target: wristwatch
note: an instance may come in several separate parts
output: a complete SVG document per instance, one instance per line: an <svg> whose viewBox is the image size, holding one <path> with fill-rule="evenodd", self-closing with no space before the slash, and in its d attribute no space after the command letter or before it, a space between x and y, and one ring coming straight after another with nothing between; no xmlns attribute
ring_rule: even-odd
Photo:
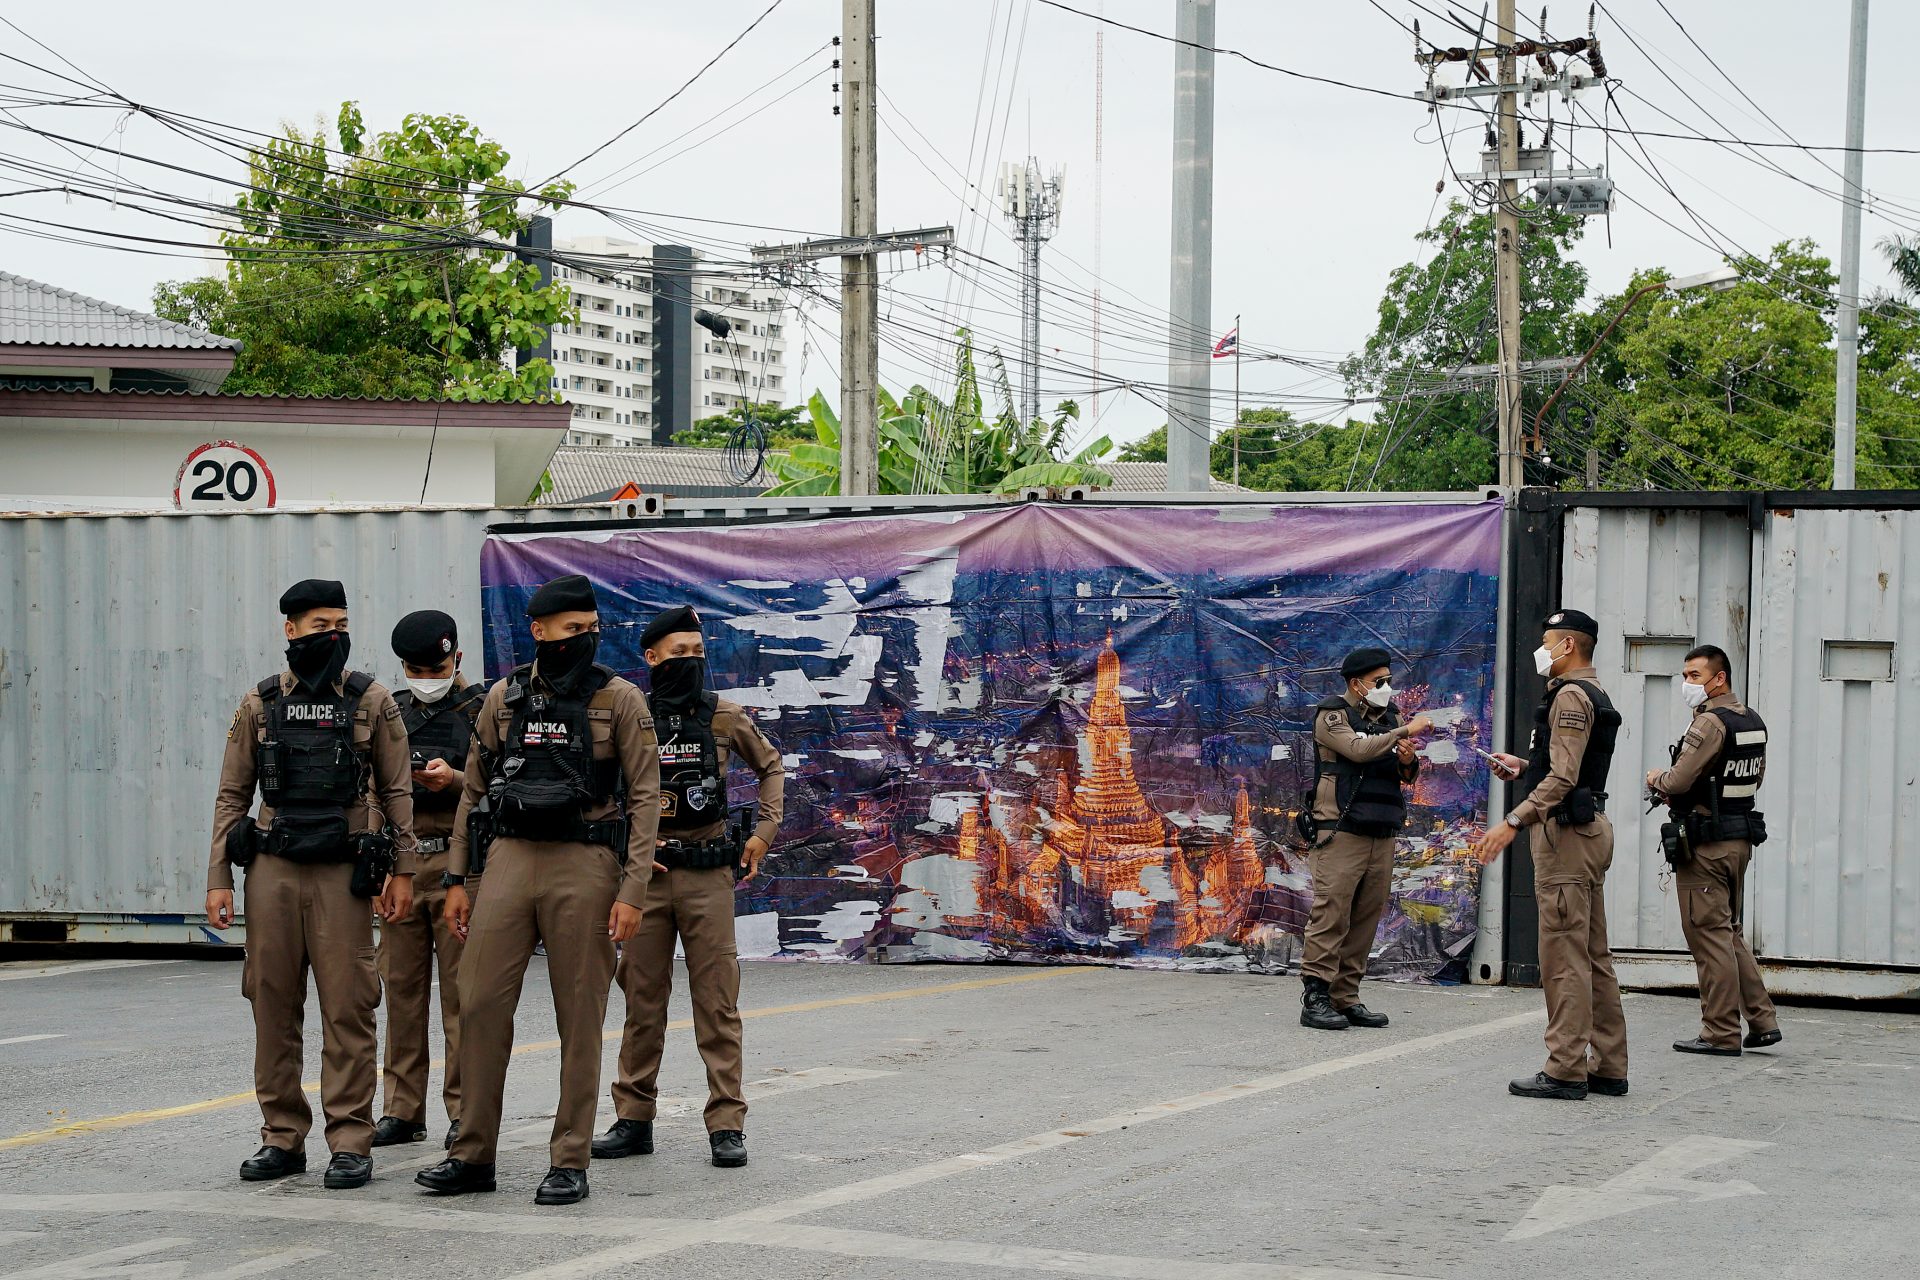
<svg viewBox="0 0 1920 1280"><path fill-rule="evenodd" d="M446 888L465 885L467 877L464 875L456 875L450 872L443 872L441 879L441 887Z"/></svg>
<svg viewBox="0 0 1920 1280"><path fill-rule="evenodd" d="M1520 822L1515 814L1508 814L1504 821L1512 828L1517 831L1523 829L1523 824Z"/></svg>

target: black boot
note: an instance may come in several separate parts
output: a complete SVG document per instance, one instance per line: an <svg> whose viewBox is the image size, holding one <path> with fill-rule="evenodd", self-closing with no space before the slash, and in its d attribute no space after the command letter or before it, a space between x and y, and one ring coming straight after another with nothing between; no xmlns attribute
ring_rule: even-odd
<svg viewBox="0 0 1920 1280"><path fill-rule="evenodd" d="M1695 1039L1673 1042L1673 1049L1680 1052L1713 1056L1742 1056L1742 1046L1734 1045L1729 1047L1717 1046L1697 1036Z"/></svg>
<svg viewBox="0 0 1920 1280"><path fill-rule="evenodd" d="M1614 1078L1590 1074L1587 1081L1589 1093L1604 1096L1625 1096L1629 1091L1628 1079L1624 1077Z"/></svg>
<svg viewBox="0 0 1920 1280"><path fill-rule="evenodd" d="M326 1189L354 1189L366 1186L370 1182L373 1164L371 1157L347 1152L338 1152L333 1154L323 1181Z"/></svg>
<svg viewBox="0 0 1920 1280"><path fill-rule="evenodd" d="M1301 1025L1312 1028L1329 1030L1346 1029L1351 1025L1348 1018L1332 1007L1329 991L1329 984L1320 978L1303 977Z"/></svg>
<svg viewBox="0 0 1920 1280"><path fill-rule="evenodd" d="M424 1141L427 1136L426 1125L418 1121L409 1121L391 1116L381 1118L374 1128L371 1146L378 1147Z"/></svg>
<svg viewBox="0 0 1920 1280"><path fill-rule="evenodd" d="M1750 1029L1743 1041L1744 1048L1760 1048L1779 1044L1783 1038L1782 1032L1777 1028L1764 1031Z"/></svg>
<svg viewBox="0 0 1920 1280"><path fill-rule="evenodd" d="M591 1145L591 1153L594 1159L617 1159L637 1155L654 1153L653 1121L617 1119L605 1133L593 1138Z"/></svg>
<svg viewBox="0 0 1920 1280"><path fill-rule="evenodd" d="M264 1144L255 1154L240 1165L240 1178L249 1181L266 1181L305 1172L306 1166L306 1156L304 1151L292 1151Z"/></svg>
<svg viewBox="0 0 1920 1280"><path fill-rule="evenodd" d="M449 1158L432 1167L417 1173L415 1180L417 1184L436 1194L456 1195L474 1192L491 1192L496 1190L495 1164L473 1164L457 1158Z"/></svg>
<svg viewBox="0 0 1920 1280"><path fill-rule="evenodd" d="M1589 1094L1588 1083L1562 1081L1541 1072L1531 1077L1512 1080L1509 1085L1509 1094L1537 1099L1584 1100Z"/></svg>
<svg viewBox="0 0 1920 1280"><path fill-rule="evenodd" d="M742 1132L729 1130L709 1133L713 1166L727 1168L742 1167L749 1162Z"/></svg>
<svg viewBox="0 0 1920 1280"><path fill-rule="evenodd" d="M443 1144L444 1149L450 1150L457 1138L461 1127L461 1121L456 1118L451 1122Z"/></svg>
<svg viewBox="0 0 1920 1280"><path fill-rule="evenodd" d="M587 1198L589 1193L586 1170L556 1167L551 1168L536 1192L535 1205L561 1205L577 1203Z"/></svg>
<svg viewBox="0 0 1920 1280"><path fill-rule="evenodd" d="M1389 1025L1388 1015L1373 1013L1364 1004L1357 1002L1344 1008L1340 1008L1336 1011L1346 1018L1351 1025L1366 1028L1383 1028Z"/></svg>

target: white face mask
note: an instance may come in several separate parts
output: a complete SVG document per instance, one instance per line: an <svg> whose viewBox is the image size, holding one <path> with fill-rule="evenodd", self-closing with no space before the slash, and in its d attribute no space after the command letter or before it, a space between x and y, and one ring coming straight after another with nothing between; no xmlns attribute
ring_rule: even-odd
<svg viewBox="0 0 1920 1280"><path fill-rule="evenodd" d="M1377 708L1383 708L1390 704L1395 692L1390 685L1381 685L1368 690L1365 695L1365 701Z"/></svg>
<svg viewBox="0 0 1920 1280"><path fill-rule="evenodd" d="M1680 687L1680 695L1685 705L1691 708L1697 708L1708 700L1708 694L1704 685L1684 681Z"/></svg>
<svg viewBox="0 0 1920 1280"><path fill-rule="evenodd" d="M1554 662L1554 656L1548 648L1543 646L1536 649L1533 656L1538 674L1542 676L1549 676Z"/></svg>
<svg viewBox="0 0 1920 1280"><path fill-rule="evenodd" d="M417 700L424 703L432 703L441 699L452 687L455 677L451 676L438 679L418 679L407 676L407 682Z"/></svg>

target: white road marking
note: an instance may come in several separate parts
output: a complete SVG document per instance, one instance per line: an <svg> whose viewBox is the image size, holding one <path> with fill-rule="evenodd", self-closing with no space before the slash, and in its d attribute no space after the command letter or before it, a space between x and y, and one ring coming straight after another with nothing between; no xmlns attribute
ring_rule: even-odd
<svg viewBox="0 0 1920 1280"><path fill-rule="evenodd" d="M933 1240L848 1229L804 1226L788 1223L740 1223L716 1229L710 1237L714 1242L756 1245L852 1257L975 1266L996 1270L1022 1270L1138 1280L1419 1280L1403 1275L1329 1267L1229 1262L1105 1254L966 1241Z"/></svg>
<svg viewBox="0 0 1920 1280"><path fill-rule="evenodd" d="M73 973L94 972L113 969L183 963L177 960L145 959L125 959L120 960L76 961L45 964L26 962L0 963L0 981L53 977Z"/></svg>
<svg viewBox="0 0 1920 1280"><path fill-rule="evenodd" d="M0 1246L30 1239L37 1237L41 1233L34 1231L0 1231Z"/></svg>
<svg viewBox="0 0 1920 1280"><path fill-rule="evenodd" d="M1503 1238L1507 1241L1527 1239L1644 1208L1684 1199L1694 1203L1766 1193L1745 1181L1705 1182L1687 1176L1706 1167L1749 1154L1774 1144L1697 1134L1683 1139L1639 1164L1591 1189L1559 1185L1548 1187L1527 1215Z"/></svg>
<svg viewBox="0 0 1920 1280"><path fill-rule="evenodd" d="M0 1046L50 1040L61 1038L65 1038L63 1034L49 1034L43 1033L17 1036L0 1039Z"/></svg>
<svg viewBox="0 0 1920 1280"><path fill-rule="evenodd" d="M182 1238L161 1238L78 1256L7 1276L7 1280L133 1280L186 1280L191 1267L194 1280L235 1280L268 1273L329 1255L327 1250L315 1248L294 1248L247 1259L216 1271L199 1270L198 1259L133 1263L129 1260L174 1249L195 1249L196 1242Z"/></svg>
<svg viewBox="0 0 1920 1280"><path fill-rule="evenodd" d="M757 1104L784 1094L840 1084L860 1082L889 1076L892 1072L830 1066L823 1066L744 1083L743 1094L748 1104ZM496 1152L546 1145L550 1140L551 1116L532 1123L501 1131L496 1146ZM446 1151L405 1160L383 1160L376 1154L376 1173L410 1172L437 1164L446 1158ZM657 1119L674 1118L702 1110L706 1099L662 1098L656 1104ZM601 1100L601 1113L596 1116L596 1132L610 1125L613 1118L606 1099Z"/></svg>
<svg viewBox="0 0 1920 1280"><path fill-rule="evenodd" d="M118 1216L132 1213L200 1214L239 1219L357 1224L398 1231L527 1236L637 1236L654 1225L685 1226L679 1220L585 1217L488 1212L442 1206L447 1203L421 1194L399 1203L316 1195L262 1199L240 1191L212 1192L197 1190L188 1192L52 1194L0 1194L0 1211ZM709 1224L693 1223L704 1230Z"/></svg>

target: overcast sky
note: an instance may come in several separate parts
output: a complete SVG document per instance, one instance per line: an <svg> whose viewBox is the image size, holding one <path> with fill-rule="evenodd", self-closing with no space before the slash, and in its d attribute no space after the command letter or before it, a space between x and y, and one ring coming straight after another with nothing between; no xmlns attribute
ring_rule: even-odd
<svg viewBox="0 0 1920 1280"><path fill-rule="evenodd" d="M1170 207L1172 45L1121 29L1104 29L1104 167L1097 238L1093 152L1096 23L1033 0L877 0L881 89L880 218L883 229L955 224L962 245L1002 265L924 263L892 280L882 380L891 387L939 379L930 338L961 318L1013 355L1016 247L962 168L990 188L1000 160L1030 155L1068 171L1063 221L1043 260L1049 286L1044 396L1090 398L1092 265L1104 282L1103 375L1141 382L1143 394L1107 391L1100 429L1128 439L1161 423ZM338 3L322 8L205 1L188 9L117 0L58 6L6 4L0 12L129 99L256 130L333 115L342 99L357 99L375 130L411 111L464 113L510 150L515 174L535 181L571 163L652 108L764 10L769 0L552 0L547 5ZM1455 134L1444 149L1423 105L1305 81L1219 58L1212 329L1223 333L1240 313L1247 349L1336 358L1365 341L1389 270L1413 256L1446 164L1477 168L1479 129L1471 117L1441 120ZM839 0L787 0L680 99L572 173L592 200L649 212L644 225L719 253L791 235L724 224L728 221L833 235L840 219L839 138L827 44L840 22ZM1802 144L1842 143L1848 0L1666 0L1709 56ZM1367 0L1219 0L1218 43L1289 68L1403 93L1421 86L1409 35ZM1653 0L1611 0L1599 28L1610 72L1639 96L1622 102L1636 129L1720 133L1707 110L1741 139L1781 140ZM1782 238L1809 236L1838 257L1839 202L1713 144L1650 138L1645 146L1685 202L1729 242L1760 252ZM1608 227L1595 219L1579 252L1598 291L1616 291L1634 269L1658 264L1684 275L1718 263L1700 230L1615 140L1612 171L1624 196ZM5 269L129 306L145 307L156 280L205 272L206 263L48 241L9 225L0 234ZM1920 147L1920 82L1906 65L1920 40L1920 5L1875 5L1868 101L1868 146ZM20 118L104 139L92 160L177 192L225 198L233 167L218 182L145 168L136 153L206 168L218 159L139 116L117 134L113 112L33 110ZM55 196L14 196L5 213L145 235L178 235L151 219ZM1920 155L1868 155L1865 182L1889 213L1919 225ZM834 314L816 302L798 331L806 386L837 392ZM1249 361L1242 370L1248 399L1339 394L1292 364ZM1071 0L1155 32L1172 33L1173 0ZM1763 153L1804 181L1833 191L1839 179L1800 151ZM1381 2L1446 45L1468 40L1407 0ZM1870 210L1866 222L1868 287L1887 278L1873 243L1899 228ZM637 236L588 211L568 212L560 233ZM1554 35L1582 35L1586 6L1553 4ZM11 129L2 152L51 160L61 154ZM52 66L51 57L3 30L0 51ZM1571 139L1581 164L1606 158L1590 128ZM11 62L5 81L45 87L54 82ZM0 168L0 190L42 185ZM1231 392L1232 368L1220 361L1215 391ZM1328 409L1302 399L1299 417Z"/></svg>

